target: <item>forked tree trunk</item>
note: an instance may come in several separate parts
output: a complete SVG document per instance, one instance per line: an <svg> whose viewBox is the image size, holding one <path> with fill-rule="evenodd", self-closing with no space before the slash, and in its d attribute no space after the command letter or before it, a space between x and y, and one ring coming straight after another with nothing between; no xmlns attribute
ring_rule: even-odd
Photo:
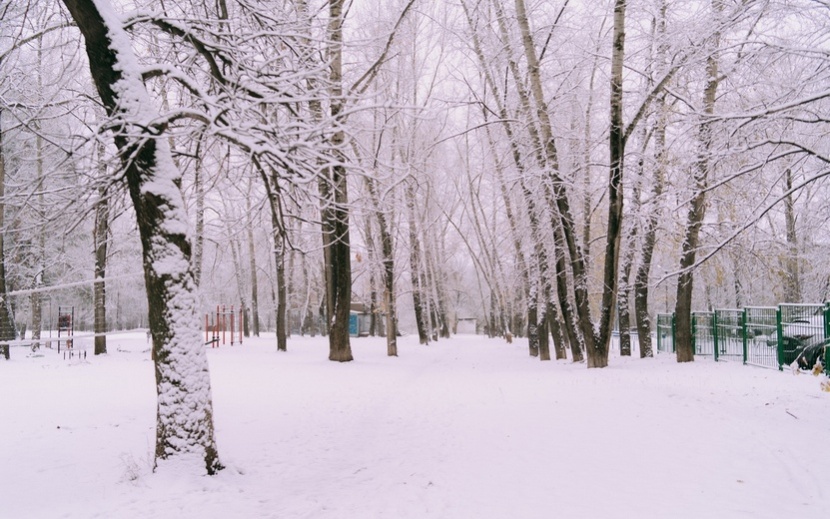
<svg viewBox="0 0 830 519"><path fill-rule="evenodd" d="M63 0L85 39L92 77L114 128L114 139L121 156L124 174L135 211L141 240L158 399L155 456L156 465L165 460L198 461L210 475L222 469L214 438L213 414L208 364L201 338L195 285L191 268L191 249L186 230L188 225L183 197L179 188L181 176L174 164L167 140L163 136L165 128L151 125L159 117L143 84L139 65L132 52L130 39L109 7L99 10L98 4L104 0Z"/></svg>

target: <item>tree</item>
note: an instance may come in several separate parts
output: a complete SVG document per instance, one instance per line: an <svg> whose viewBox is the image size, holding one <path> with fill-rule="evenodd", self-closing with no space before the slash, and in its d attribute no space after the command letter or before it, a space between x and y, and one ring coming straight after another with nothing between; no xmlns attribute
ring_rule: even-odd
<svg viewBox="0 0 830 519"><path fill-rule="evenodd" d="M98 189L99 197L95 204L93 239L95 262L94 275L96 280L93 287L94 325L94 351L95 355L107 354L107 343L105 334L107 330L106 297L106 283L103 279L106 277L107 255L109 236L110 214L109 196L104 185ZM106 163L104 159L104 145L100 144L98 150L99 163L101 168L101 177L106 179Z"/></svg>
<svg viewBox="0 0 830 519"><path fill-rule="evenodd" d="M323 215L323 232L326 257L327 303L329 322L329 341L330 347L329 360L344 362L353 360L349 338L349 321L351 306L351 260L349 234L348 188L346 172L346 158L344 150L346 135L342 125L345 121L341 118L344 108L342 89L342 56L344 12L342 0L329 0L328 50L331 103L330 108L335 127L330 140L332 151L332 165L326 169L326 177L321 183L322 188L321 197L326 205Z"/></svg>
<svg viewBox="0 0 830 519"><path fill-rule="evenodd" d="M720 32L716 30L711 38L710 45L711 51L706 61L706 81L703 93L703 103L702 116L698 129L699 150L694 168L693 188L694 192L688 208L680 262L675 311L676 327L675 344L678 362L694 361L694 349L692 345L691 315L692 309L693 273L701 228L705 217L708 182L712 165L713 123L710 118L714 111L717 91L721 78L718 68L717 50L720 38ZM721 23L719 15L723 12L723 2L719 0L712 0L712 11L714 15L716 26Z"/></svg>
<svg viewBox="0 0 830 519"><path fill-rule="evenodd" d="M7 341L16 339L16 333L15 329L12 309L10 303L7 286L6 277L5 232L6 232L5 219L5 187L6 181L5 160L3 146L3 112L0 108L0 340Z"/></svg>
<svg viewBox="0 0 830 519"><path fill-rule="evenodd" d="M187 234L188 225L180 188L180 174L174 163L164 134L165 128L146 90L133 53L129 37L107 3L91 0L63 0L84 38L92 76L99 95L109 117L115 143L121 157L124 175L135 211L141 239L158 400L155 458L157 467L160 461L197 457L209 475L222 469L214 438L213 414L207 361L200 337L195 292L196 288L191 268L191 249Z"/></svg>

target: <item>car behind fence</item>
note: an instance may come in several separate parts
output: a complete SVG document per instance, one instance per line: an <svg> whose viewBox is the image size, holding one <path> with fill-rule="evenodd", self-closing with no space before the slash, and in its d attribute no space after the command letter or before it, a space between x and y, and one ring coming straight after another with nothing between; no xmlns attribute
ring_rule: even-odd
<svg viewBox="0 0 830 519"><path fill-rule="evenodd" d="M810 368L817 357L823 359L824 369L830 371L830 319L830 304L782 304L777 307L748 307L741 309L716 309L710 312L692 312L692 338L695 355L711 357L715 360L739 360L746 364L764 367L782 369L799 359L800 367ZM675 314L657 314L657 352L670 353L675 351Z"/></svg>

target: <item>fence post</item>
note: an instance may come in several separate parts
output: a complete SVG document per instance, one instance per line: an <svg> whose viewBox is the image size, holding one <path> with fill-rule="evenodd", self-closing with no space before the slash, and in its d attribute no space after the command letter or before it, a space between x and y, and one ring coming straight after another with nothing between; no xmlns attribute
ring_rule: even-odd
<svg viewBox="0 0 830 519"><path fill-rule="evenodd" d="M830 376L830 347L826 346L828 337L830 339L830 302L825 303L824 314L825 336L825 356L824 363L825 373Z"/></svg>
<svg viewBox="0 0 830 519"><path fill-rule="evenodd" d="M697 317L696 312L692 312L691 317L691 337L692 347L694 354L698 354L697 345Z"/></svg>
<svg viewBox="0 0 830 519"><path fill-rule="evenodd" d="M748 354L747 331L747 312L746 308L743 308L740 317L741 322L740 324L742 336L743 365L746 365L748 360Z"/></svg>
<svg viewBox="0 0 830 519"><path fill-rule="evenodd" d="M777 359L779 371L783 371L783 346L782 333L783 335L782 326L782 314L780 304L776 309L776 329Z"/></svg>
<svg viewBox="0 0 830 519"><path fill-rule="evenodd" d="M672 343L672 353L676 353L676 317L675 312L672 312L671 317L671 321Z"/></svg>
<svg viewBox="0 0 830 519"><path fill-rule="evenodd" d="M713 312L712 319L713 346L713 359L717 362L719 358L718 351L719 345L718 322L718 312L716 308Z"/></svg>
<svg viewBox="0 0 830 519"><path fill-rule="evenodd" d="M657 325L657 351L658 353L662 351L663 344L662 343L662 334L660 314L658 313L656 317Z"/></svg>

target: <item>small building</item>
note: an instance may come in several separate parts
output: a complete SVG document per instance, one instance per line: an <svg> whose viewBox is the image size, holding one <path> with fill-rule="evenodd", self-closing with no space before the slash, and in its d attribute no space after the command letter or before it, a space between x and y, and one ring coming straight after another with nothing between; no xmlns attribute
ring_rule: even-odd
<svg viewBox="0 0 830 519"><path fill-rule="evenodd" d="M477 319L474 317L459 317L457 320L456 333L459 334L475 335L477 332Z"/></svg>
<svg viewBox="0 0 830 519"><path fill-rule="evenodd" d="M367 337L369 334L371 323L371 316L366 307L363 303L352 302L350 307L349 328L349 333L351 337Z"/></svg>

